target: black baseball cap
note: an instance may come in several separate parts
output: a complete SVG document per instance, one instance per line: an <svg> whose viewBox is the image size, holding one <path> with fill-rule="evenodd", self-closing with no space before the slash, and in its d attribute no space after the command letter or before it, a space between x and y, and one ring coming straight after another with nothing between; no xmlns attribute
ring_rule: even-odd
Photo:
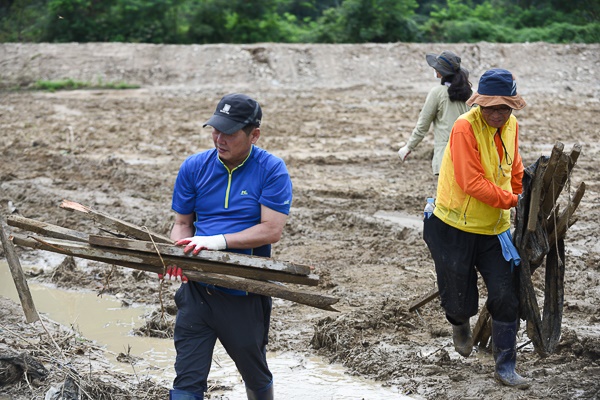
<svg viewBox="0 0 600 400"><path fill-rule="evenodd" d="M257 101L244 94L235 93L225 95L219 102L213 115L209 120L204 123L203 127L211 126L217 130L226 134L233 134L248 125L252 125L259 127L261 123L262 113L261 107Z"/></svg>

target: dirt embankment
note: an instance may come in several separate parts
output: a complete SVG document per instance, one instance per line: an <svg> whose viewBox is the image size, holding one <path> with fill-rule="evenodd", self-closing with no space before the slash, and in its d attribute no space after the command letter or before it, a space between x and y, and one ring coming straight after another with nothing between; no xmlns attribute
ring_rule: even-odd
<svg viewBox="0 0 600 400"><path fill-rule="evenodd" d="M170 196L177 169L185 156L212 146L209 134L201 126L223 94L239 90L252 95L263 104L264 124L259 145L285 159L294 183L294 203L282 241L274 247L274 258L313 265L327 283L319 290L340 297L339 313L330 313L278 300L274 308L271 348L321 354L345 365L347 370L397 386L405 393L429 399L481 398L492 399L593 399L599 397L600 305L599 147L600 131L595 123L600 113L600 45L494 44L281 45L277 44L242 45L172 46L105 43L101 44L0 44L0 170L0 209L3 215L13 213L76 229L90 229L57 206L67 198L166 234L171 226ZM436 83L423 55L447 49L460 54L475 86L483 71L496 66L513 71L528 107L516 113L520 123L521 151L526 166L549 152L556 140L564 143L567 150L579 142L583 149L568 190L585 180L587 190L568 235L563 334L557 353L544 359L536 355L530 343L519 350L518 369L534 381L532 389L521 393L500 386L492 380L493 362L484 349L464 360L451 349L450 329L436 300L414 313L407 312L410 303L434 288L433 264L421 236L418 220L425 198L434 194L435 184L430 165L433 138L428 137L402 166L397 158L398 143L409 136L428 90ZM11 90L39 80L67 79L91 82L123 82L142 85L140 89L121 91L100 90L47 93ZM134 301L154 301L157 288L154 276L137 276L132 287L123 279L112 282L110 292ZM17 317L4 315L2 319L2 345L16 351L32 351L25 341L6 339L6 329L37 335ZM14 383L2 389L17 399L33 398L51 383L63 382L65 376L56 374L38 387ZM75 267L76 280L67 279L58 285L98 288L104 275ZM41 254L18 249L25 262L39 262ZM90 350L68 348L85 365ZM144 388L147 398L162 398L164 390ZM47 272L33 279L48 282L56 265L47 265ZM543 294L543 276L535 276L536 288ZM526 333L520 331L519 345L527 343Z"/></svg>

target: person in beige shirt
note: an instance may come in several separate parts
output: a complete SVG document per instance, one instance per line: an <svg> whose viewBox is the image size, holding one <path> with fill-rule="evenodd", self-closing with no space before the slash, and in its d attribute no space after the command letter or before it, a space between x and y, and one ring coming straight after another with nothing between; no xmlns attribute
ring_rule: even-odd
<svg viewBox="0 0 600 400"><path fill-rule="evenodd" d="M398 152L401 162L405 161L410 153L417 147L429 131L431 125L433 124L434 143L434 152L432 162L432 170L435 175L439 174L442 157L453 125L458 117L470 109L465 103L472 94L471 84L468 79L468 71L461 66L461 58L451 51L443 51L440 55L432 54L426 54L426 61L434 69L435 77L439 79L441 84L431 89L427 96L416 125L407 142Z"/></svg>

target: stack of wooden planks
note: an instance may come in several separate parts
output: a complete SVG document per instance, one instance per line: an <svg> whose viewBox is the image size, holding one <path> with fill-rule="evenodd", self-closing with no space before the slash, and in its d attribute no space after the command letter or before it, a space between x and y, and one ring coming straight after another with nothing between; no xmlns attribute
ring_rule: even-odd
<svg viewBox="0 0 600 400"><path fill-rule="evenodd" d="M65 200L61 205L63 209L76 212L100 225L99 229L111 235L90 234L14 215L8 216L6 221L8 225L29 232L28 234L13 233L10 238L15 245L38 249L140 270L163 274L168 265L177 265L190 280L284 299L329 311L337 311L332 306L340 299L313 292L290 287L284 283L313 286L319 285L319 276L312 274L309 266L274 260L275 259L218 251L202 251L197 255L185 254L182 247L174 245L169 238L101 212L74 202Z"/></svg>
<svg viewBox="0 0 600 400"><path fill-rule="evenodd" d="M521 258L519 273L520 318L527 321L527 334L539 355L546 356L554 352L560 339L564 295L565 251L565 239L567 231L577 220L574 214L585 192L585 183L581 182L575 190L571 191L570 184L572 171L581 152L581 145L575 144L569 153L564 153L564 145L560 142L556 142L549 157L543 156L535 163L526 169L523 180L523 193L516 210L513 240ZM491 334L491 319L487 310L483 308L473 332L475 343L484 347L488 344ZM545 263L545 278L543 312L541 312L533 285L532 274ZM567 185L569 189L563 197L565 205L561 208L561 193Z"/></svg>

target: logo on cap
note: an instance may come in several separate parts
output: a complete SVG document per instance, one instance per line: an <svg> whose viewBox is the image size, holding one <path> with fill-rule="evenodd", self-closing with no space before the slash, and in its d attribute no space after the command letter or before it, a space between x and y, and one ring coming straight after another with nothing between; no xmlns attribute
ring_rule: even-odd
<svg viewBox="0 0 600 400"><path fill-rule="evenodd" d="M231 105L227 104L226 103L220 111L221 112L227 114L229 114L229 110L231 109Z"/></svg>

